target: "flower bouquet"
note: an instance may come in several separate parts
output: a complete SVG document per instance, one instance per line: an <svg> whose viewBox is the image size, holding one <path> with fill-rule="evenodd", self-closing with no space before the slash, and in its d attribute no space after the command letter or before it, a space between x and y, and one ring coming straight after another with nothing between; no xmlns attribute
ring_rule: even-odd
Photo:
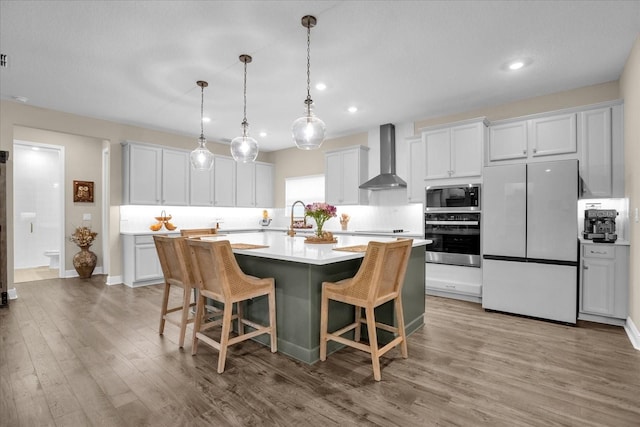
<svg viewBox="0 0 640 427"><path fill-rule="evenodd" d="M310 217L314 219L316 223L316 227L315 236L306 239L306 242L311 243L333 243L337 242L332 233L323 231L323 227L325 222L330 219L337 216L335 206L324 203L320 203L316 202L305 206L305 217Z"/></svg>
<svg viewBox="0 0 640 427"><path fill-rule="evenodd" d="M76 227L74 233L70 236L69 240L77 245L81 248L90 247L96 238L98 234L97 232L93 232L90 227L84 226Z"/></svg>

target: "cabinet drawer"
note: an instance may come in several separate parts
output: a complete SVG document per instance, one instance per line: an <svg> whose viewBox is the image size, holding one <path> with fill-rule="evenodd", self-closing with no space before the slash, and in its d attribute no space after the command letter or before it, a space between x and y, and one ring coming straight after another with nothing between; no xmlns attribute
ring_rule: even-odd
<svg viewBox="0 0 640 427"><path fill-rule="evenodd" d="M615 256L615 247L611 246L584 245L583 257L588 258L604 258L613 259Z"/></svg>
<svg viewBox="0 0 640 427"><path fill-rule="evenodd" d="M137 235L139 236L135 236L135 243L136 245L145 244L154 244L153 235Z"/></svg>

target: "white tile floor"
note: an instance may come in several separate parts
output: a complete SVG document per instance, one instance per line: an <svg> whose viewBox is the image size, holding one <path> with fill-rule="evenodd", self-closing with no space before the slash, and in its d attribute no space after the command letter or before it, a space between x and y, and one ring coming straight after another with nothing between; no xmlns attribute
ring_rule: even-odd
<svg viewBox="0 0 640 427"><path fill-rule="evenodd" d="M49 279L58 277L58 269L51 269L47 266L40 267L24 269L14 269L14 283L18 283L35 281Z"/></svg>

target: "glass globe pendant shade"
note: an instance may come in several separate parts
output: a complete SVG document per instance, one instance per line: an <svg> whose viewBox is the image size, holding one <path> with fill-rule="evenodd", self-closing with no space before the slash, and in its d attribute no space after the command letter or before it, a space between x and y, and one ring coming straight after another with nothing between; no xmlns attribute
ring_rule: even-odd
<svg viewBox="0 0 640 427"><path fill-rule="evenodd" d="M320 148L325 138L326 130L326 125L322 120L316 117L308 106L305 106L306 115L295 120L292 126L292 135L296 145L299 149L308 150L312 150Z"/></svg>
<svg viewBox="0 0 640 427"><path fill-rule="evenodd" d="M211 170L214 162L214 156L206 147L206 140L202 135L198 140L199 146L190 153L190 161L192 166L195 170L202 171L206 171Z"/></svg>
<svg viewBox="0 0 640 427"><path fill-rule="evenodd" d="M243 122L243 135L235 138L231 142L230 149L232 156L236 162L243 162L241 163L253 162L257 157L259 149L258 148L258 144L256 140L248 134L248 125Z"/></svg>

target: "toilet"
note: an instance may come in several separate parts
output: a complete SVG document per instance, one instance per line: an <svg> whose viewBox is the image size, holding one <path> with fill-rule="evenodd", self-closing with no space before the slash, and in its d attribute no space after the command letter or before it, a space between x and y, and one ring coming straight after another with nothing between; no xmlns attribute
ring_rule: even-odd
<svg viewBox="0 0 640 427"><path fill-rule="evenodd" d="M49 268L52 269L58 269L59 267L59 251L53 250L49 250L44 252L45 256L49 257Z"/></svg>

